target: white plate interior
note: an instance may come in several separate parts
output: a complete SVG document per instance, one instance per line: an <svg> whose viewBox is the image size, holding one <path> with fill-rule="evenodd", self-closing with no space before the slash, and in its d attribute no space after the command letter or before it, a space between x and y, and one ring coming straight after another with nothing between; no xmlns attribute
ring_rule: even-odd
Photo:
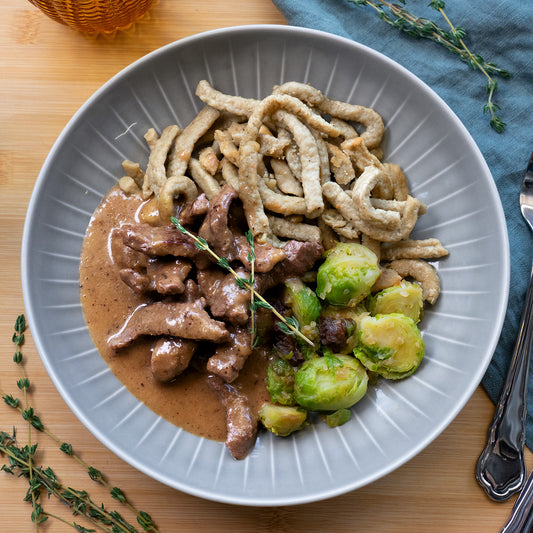
<svg viewBox="0 0 533 533"><path fill-rule="evenodd" d="M453 420L480 382L496 345L506 308L509 277L509 255L506 228L500 201L489 171L470 135L441 99L408 71L376 52L348 40L317 31L281 26L246 26L205 33L173 43L146 56L118 74L89 99L68 124L51 151L38 178L28 211L23 240L22 269L26 310L39 353L55 385L78 418L103 443L130 464L171 487L212 500L249 505L284 505L314 501L364 486L397 468L424 448ZM385 158L401 165L407 175L413 194L428 205L428 212L418 222L414 235L419 238L438 237L450 251L450 256L436 265L442 279L442 296L434 308L428 307L422 325L427 354L417 374L402 382L381 381L354 409L351 421L333 430L321 422L285 439L262 433L252 454L244 461L234 461L223 444L198 438L164 421L135 399L112 374L90 340L81 310L78 285L79 257L84 234L92 213L104 195L122 174L121 163L124 158L146 164L148 152L143 136L149 126L160 130L173 122L184 127L204 105L193 95L198 81L205 78L223 92L259 98L269 94L273 85L293 80L311 83L330 97L375 108L383 117L387 128Z"/></svg>

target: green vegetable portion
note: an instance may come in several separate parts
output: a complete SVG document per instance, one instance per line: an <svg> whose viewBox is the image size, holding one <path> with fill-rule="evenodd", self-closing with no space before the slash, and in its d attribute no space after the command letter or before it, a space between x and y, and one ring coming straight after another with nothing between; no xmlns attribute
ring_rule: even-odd
<svg viewBox="0 0 533 533"><path fill-rule="evenodd" d="M372 289L381 272L377 256L365 246L354 243L339 243L328 251L317 272L315 292L309 276L305 281L295 278L286 280L281 300L287 311L297 322L303 334L315 343L313 348L297 339L290 343L280 342L277 358L272 359L267 370L266 386L270 396L270 403L262 405L260 419L265 427L277 435L287 435L306 425L305 412L317 412L329 427L337 427L349 421L352 407L364 397L369 385L373 385L381 378L399 380L411 375L419 366L424 356L425 346L417 324L422 318L424 305L421 286L417 283L405 281L372 294Z"/></svg>
<svg viewBox="0 0 533 533"><path fill-rule="evenodd" d="M284 299L284 303L290 310L297 321L301 331L305 336L316 344L319 343L317 323L319 319L321 311L321 303L314 291L297 278L291 278L285 281ZM316 349L296 339L306 359L312 358Z"/></svg>
<svg viewBox="0 0 533 533"><path fill-rule="evenodd" d="M350 419L351 415L351 411L348 409L340 409L323 417L325 421L329 427L337 427L346 423Z"/></svg>
<svg viewBox="0 0 533 533"><path fill-rule="evenodd" d="M309 325L318 320L321 310L321 305L319 300L314 291L307 286L299 279L295 278L291 278L285 282L285 302L292 310L293 314L301 326Z"/></svg>
<svg viewBox="0 0 533 533"><path fill-rule="evenodd" d="M332 305L354 306L366 298L370 292L371 288L380 275L380 270L377 257L371 250L359 244L351 243L340 243L328 252L325 260L319 268L317 274L317 295Z"/></svg>
<svg viewBox="0 0 533 533"><path fill-rule="evenodd" d="M352 356L338 354L333 356L326 351L324 356L304 362L295 375L295 383L294 392L296 401L300 406L313 411L333 411L349 408L359 401L366 394L368 378L365 368Z"/></svg>
<svg viewBox="0 0 533 533"><path fill-rule="evenodd" d="M354 355L367 369L389 379L402 379L412 374L419 366L424 356L425 346L420 332L415 322L411 318L399 313L394 313L386 315L369 316L360 320L359 341L358 345L354 350Z"/></svg>
<svg viewBox="0 0 533 533"><path fill-rule="evenodd" d="M282 359L276 359L267 367L267 389L270 394L271 400L274 403L282 405L295 405L296 402L294 396L294 378L295 372L292 366L286 361Z"/></svg>
<svg viewBox="0 0 533 533"><path fill-rule="evenodd" d="M259 419L266 429L278 436L287 436L296 431L301 429L305 424L307 416L307 411L298 407L275 405L271 403L264 403L259 412Z"/></svg>
<svg viewBox="0 0 533 533"><path fill-rule="evenodd" d="M368 309L372 315L398 313L404 314L412 319L415 323L419 322L422 316L423 306L422 288L419 284L403 281L398 285L387 288L368 298Z"/></svg>

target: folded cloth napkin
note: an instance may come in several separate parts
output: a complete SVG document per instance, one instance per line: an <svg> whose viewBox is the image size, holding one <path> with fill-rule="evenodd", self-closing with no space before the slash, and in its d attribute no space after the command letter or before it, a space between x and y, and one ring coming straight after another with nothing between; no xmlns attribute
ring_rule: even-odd
<svg viewBox="0 0 533 533"><path fill-rule="evenodd" d="M405 67L429 85L455 112L469 131L486 159L499 191L506 218L511 250L511 278L508 310L499 343L482 383L492 401L497 400L509 365L518 329L533 256L533 242L530 231L522 217L518 205L519 193L524 171L533 148L533 32L530 27L533 16L533 3L508 0L479 0L467 2L449 1L444 10L454 24L467 30L466 42L472 51L511 73L510 80L499 80L496 100L501 106L500 116L508 126L501 135L490 128L488 115L483 115L482 110L486 98L485 79L479 71L473 71L457 57L435 43L410 37L380 20L375 10L368 6L358 6L346 0L272 0L290 24L325 31L346 37L377 50ZM406 1L405 7L418 16L433 20L444 28L446 23L438 12L427 6L428 2L413 1ZM529 377L527 429L527 445L533 452L533 367Z"/></svg>

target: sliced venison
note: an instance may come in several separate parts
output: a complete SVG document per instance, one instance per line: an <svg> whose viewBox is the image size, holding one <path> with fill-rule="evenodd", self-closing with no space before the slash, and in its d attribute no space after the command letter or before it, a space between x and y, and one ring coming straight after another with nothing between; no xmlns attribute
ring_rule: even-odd
<svg viewBox="0 0 533 533"><path fill-rule="evenodd" d="M177 337L161 337L156 343L152 351L151 360L151 370L155 378L160 381L165 382L172 380L183 372L187 368L192 357L197 347L198 342L188 339L184 339Z"/></svg>
<svg viewBox="0 0 533 533"><path fill-rule="evenodd" d="M158 261L150 260L145 269L145 273L126 268L119 271L119 275L124 282L134 290L139 293L143 293L156 292L162 295L170 295L183 293L185 289L184 281L192 268L192 264L184 259L177 258L171 261Z"/></svg>
<svg viewBox="0 0 533 533"><path fill-rule="evenodd" d="M207 241L212 249L221 257L227 258L230 262L235 260L238 256L237 249L235 242L235 235L229 227L228 222L229 211L231 204L238 196L232 186L228 184L221 188L218 194L209 202L209 209L199 230L198 234Z"/></svg>
<svg viewBox="0 0 533 533"><path fill-rule="evenodd" d="M151 256L162 256L171 255L179 257L195 258L200 256L203 253L196 247L192 238L180 232L177 228L172 225L164 226L151 226L147 224L129 224L123 226L120 230L124 244L135 250Z"/></svg>
<svg viewBox="0 0 533 533"><path fill-rule="evenodd" d="M207 371L220 377L226 382L230 383L236 379L252 351L251 339L251 335L247 328L237 327L230 331L230 337L228 342L221 344L216 347L214 355L210 357L207 363Z"/></svg>
<svg viewBox="0 0 533 533"><path fill-rule="evenodd" d="M189 303L171 303L158 302L138 307L127 320L119 332L108 338L108 345L114 349L119 349L129 345L139 337L144 335L153 336L159 336L163 335L196 340L207 340L215 342L222 342L229 339L229 334L223 322L212 319L206 311L197 305Z"/></svg>
<svg viewBox="0 0 533 533"><path fill-rule="evenodd" d="M227 433L225 443L226 447L230 450L234 458L240 460L244 459L249 453L254 446L257 434L257 417L252 414L247 397L239 392L234 386L226 383L218 376L210 375L208 378L208 384L217 394L226 410L226 421Z"/></svg>
<svg viewBox="0 0 533 533"><path fill-rule="evenodd" d="M206 298L207 304L210 308L211 313L214 317L226 320L232 324L243 325L247 323L249 316L250 291L239 288L235 281L235 277L230 273L225 274L223 270L217 269L198 270L197 277L201 293ZM237 274L245 278L249 276L248 272L241 268L236 270Z"/></svg>
<svg viewBox="0 0 533 533"><path fill-rule="evenodd" d="M292 240L287 242L283 250L287 257L275 266L272 270L264 274L258 274L256 277L256 290L262 294L267 290L276 286L291 277L300 277L306 272L312 269L315 263L322 255L324 250L321 244L317 242L304 242Z"/></svg>
<svg viewBox="0 0 533 533"><path fill-rule="evenodd" d="M199 218L206 215L208 211L209 207L209 201L204 193L201 193L193 202L187 203L178 216L180 223L186 226L192 224Z"/></svg>

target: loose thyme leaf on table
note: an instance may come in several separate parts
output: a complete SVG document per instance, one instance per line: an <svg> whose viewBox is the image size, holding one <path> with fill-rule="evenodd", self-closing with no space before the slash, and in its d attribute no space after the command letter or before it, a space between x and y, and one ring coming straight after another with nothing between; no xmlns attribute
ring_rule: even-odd
<svg viewBox="0 0 533 533"><path fill-rule="evenodd" d="M465 43L466 30L459 26L455 26L445 13L445 2L441 0L431 0L428 5L441 14L449 28L448 32L431 20L415 16L405 8L406 0L399 0L400 4L392 3L381 0L346 0L351 3L360 6L367 6L373 8L377 13L380 19L402 32L414 38L421 38L430 40L442 46L452 53L456 55L473 69L481 72L487 80L486 84L487 100L483 107L483 112L491 114L490 125L497 133L501 133L505 130L506 124L497 114L501 107L494 101L494 95L498 88L498 84L492 77L496 75L502 78L510 78L509 71L499 68L495 63L486 61L478 54L472 53Z"/></svg>
<svg viewBox="0 0 533 533"><path fill-rule="evenodd" d="M0 471L28 478L28 488L24 500L32 503L31 519L35 526L36 532L40 531L39 525L51 518L66 524L78 531L89 533L96 531L47 512L39 501L41 491L46 491L49 496L53 495L70 507L74 515L82 515L101 531L112 533L120 532L129 533L137 532L134 526L128 523L117 511L107 511L103 504L97 505L91 500L86 491L72 489L61 484L51 467L44 468L36 464L34 459L39 444L31 442L31 427L45 434L56 443L62 452L70 456L87 471L90 478L105 487L112 498L124 505L134 514L139 525L147 532L158 533L158 529L148 513L136 509L130 504L122 490L109 484L100 471L84 462L74 451L71 444L63 442L45 427L28 402L28 392L31 386L30 380L25 376L23 366L23 355L21 351L26 323L24 315L18 315L12 340L16 347L16 351L13 360L19 368L20 376L17 385L24 395L23 408L20 400L0 390L0 395L8 406L18 411L28 423L28 444L22 447L18 446L14 429L12 435L0 430L0 453L8 457L8 463L1 466Z"/></svg>

